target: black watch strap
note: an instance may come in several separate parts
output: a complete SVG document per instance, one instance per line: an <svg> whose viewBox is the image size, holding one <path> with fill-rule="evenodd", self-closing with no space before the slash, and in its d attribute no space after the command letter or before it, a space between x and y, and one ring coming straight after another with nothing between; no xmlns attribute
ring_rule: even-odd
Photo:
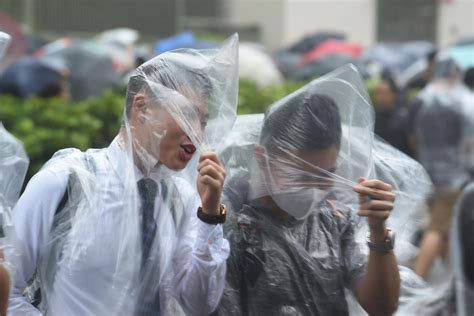
<svg viewBox="0 0 474 316"><path fill-rule="evenodd" d="M197 217L202 221L208 224L221 224L225 222L226 218L226 209L225 205L221 203L220 206L220 211L219 215L208 214L208 213L203 212L202 207L199 207L197 211Z"/></svg>

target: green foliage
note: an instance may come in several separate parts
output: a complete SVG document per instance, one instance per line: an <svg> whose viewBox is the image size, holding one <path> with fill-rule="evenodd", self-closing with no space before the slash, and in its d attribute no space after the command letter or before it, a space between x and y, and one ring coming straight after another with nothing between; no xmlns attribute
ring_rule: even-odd
<svg viewBox="0 0 474 316"><path fill-rule="evenodd" d="M36 98L22 100L7 96L0 96L0 119L7 130L22 141L30 159L29 177L38 171L45 162L59 149L73 147L84 150L91 147L104 147L112 140L119 128L123 109L124 97L107 91L102 97L78 103L57 98L46 99Z"/></svg>
<svg viewBox="0 0 474 316"><path fill-rule="evenodd" d="M262 113L274 102L295 91L304 85L304 82L290 82L283 85L277 86L260 87L253 82L248 80L243 79L240 80L239 89L238 114L247 114Z"/></svg>

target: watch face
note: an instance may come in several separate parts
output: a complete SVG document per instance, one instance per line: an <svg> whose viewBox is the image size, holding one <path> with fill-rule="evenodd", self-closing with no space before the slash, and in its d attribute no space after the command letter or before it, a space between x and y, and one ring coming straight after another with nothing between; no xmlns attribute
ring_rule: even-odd
<svg viewBox="0 0 474 316"><path fill-rule="evenodd" d="M383 243L373 243L370 238L370 231L367 232L366 239L369 249L374 251L383 252L387 252L394 249L395 238L394 233L391 229L387 228L387 235Z"/></svg>

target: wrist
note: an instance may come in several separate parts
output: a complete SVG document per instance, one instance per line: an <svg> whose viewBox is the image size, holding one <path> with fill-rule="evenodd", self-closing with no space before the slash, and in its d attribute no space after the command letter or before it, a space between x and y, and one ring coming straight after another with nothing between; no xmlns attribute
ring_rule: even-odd
<svg viewBox="0 0 474 316"><path fill-rule="evenodd" d="M217 214L207 213L204 212L202 207L199 207L197 213L197 217L202 221L208 224L221 224L225 222L226 218L226 209L225 205L221 204L219 206L219 210Z"/></svg>
<svg viewBox="0 0 474 316"><path fill-rule="evenodd" d="M382 243L386 238L388 233L387 229L385 225L378 227L370 227L370 238L372 242L377 243Z"/></svg>
<svg viewBox="0 0 474 316"><path fill-rule="evenodd" d="M385 253L390 251L394 249L395 235L393 231L389 228L386 228L383 236L379 233L377 233L381 235L375 235L377 236L372 235L372 231L368 232L366 238L367 245L368 245L370 250L373 251Z"/></svg>
<svg viewBox="0 0 474 316"><path fill-rule="evenodd" d="M202 204L201 208L203 213L211 215L219 215L221 207L219 206L221 205L220 203L214 204L208 204L202 203Z"/></svg>

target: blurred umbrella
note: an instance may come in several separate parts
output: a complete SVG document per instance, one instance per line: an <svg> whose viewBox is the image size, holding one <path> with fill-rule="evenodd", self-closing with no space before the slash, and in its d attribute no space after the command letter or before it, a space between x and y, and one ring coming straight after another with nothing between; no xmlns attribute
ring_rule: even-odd
<svg viewBox="0 0 474 316"><path fill-rule="evenodd" d="M198 40L193 32L181 32L181 33L165 38L161 39L156 42L154 50L156 55L175 49L182 48L207 49L216 47L218 45L215 43L210 41L206 41Z"/></svg>
<svg viewBox="0 0 474 316"><path fill-rule="evenodd" d="M474 45L474 36L470 36L472 37L467 37L463 38L456 42L453 46L459 46Z"/></svg>
<svg viewBox="0 0 474 316"><path fill-rule="evenodd" d="M301 67L297 72L293 74L291 79L301 81L306 81L314 78L319 77L332 71L336 69L341 66L348 64L353 64L358 70L362 76L366 77L367 74L364 66L361 61L346 55L337 54L333 54L314 61Z"/></svg>
<svg viewBox="0 0 474 316"><path fill-rule="evenodd" d="M361 46L354 43L350 43L339 40L330 39L325 41L304 55L303 59L301 60L301 64L304 65L321 58L334 54L346 55L353 58L359 58L361 55L363 50Z"/></svg>
<svg viewBox="0 0 474 316"><path fill-rule="evenodd" d="M424 41L412 41L414 42L396 43L378 43L364 53L362 58L365 63L377 63L381 65L381 69L386 70L396 76L405 70L419 59L427 57L425 56L434 49L434 45L432 43Z"/></svg>
<svg viewBox="0 0 474 316"><path fill-rule="evenodd" d="M124 46L134 45L138 40L140 36L139 32L133 29L129 28L114 28L116 29L111 29L103 32L96 36L96 41L103 44L108 44L112 43Z"/></svg>
<svg viewBox="0 0 474 316"><path fill-rule="evenodd" d="M57 59L63 62L67 67L69 71L69 78L71 89L71 97L77 101L83 100L89 97L101 95L105 90L113 88L120 84L120 77L114 69L112 61L108 54L99 46L79 42L75 42L70 46L65 47L55 50L51 53L46 53L45 56L52 60Z"/></svg>
<svg viewBox="0 0 474 316"><path fill-rule="evenodd" d="M337 32L328 31L326 32L318 32L307 36L285 50L295 53L305 54L317 46L326 41L330 39L341 40L345 40L345 35Z"/></svg>
<svg viewBox="0 0 474 316"><path fill-rule="evenodd" d="M37 96L47 97L60 94L62 75L51 65L48 62L41 59L29 57L22 57L9 66L4 72L0 78L0 93L5 94L10 94L22 98Z"/></svg>
<svg viewBox="0 0 474 316"><path fill-rule="evenodd" d="M6 54L4 61L4 65L8 64L17 58L23 56L27 53L27 39L21 28L20 24L7 14L4 12L0 11L0 31L7 33L11 36L11 42Z"/></svg>
<svg viewBox="0 0 474 316"><path fill-rule="evenodd" d="M241 43L239 46L239 72L241 78L246 78L256 83L260 86L277 85L282 83L283 79L281 74L271 57L264 52L257 44L247 43Z"/></svg>
<svg viewBox="0 0 474 316"><path fill-rule="evenodd" d="M450 55L461 67L461 68L466 69L472 67L474 67L474 44L470 45L456 46L449 49L448 51Z"/></svg>
<svg viewBox="0 0 474 316"><path fill-rule="evenodd" d="M273 55L277 66L280 71L286 79L290 79L297 70L298 72L298 67L300 63L301 59L303 55L298 53L294 53L284 50L283 50Z"/></svg>
<svg viewBox="0 0 474 316"><path fill-rule="evenodd" d="M299 66L304 55L313 49L317 48L321 44L330 39L337 40L345 40L345 35L341 33L328 31L314 33L303 38L294 44L277 52L274 56L277 67L286 79L292 79L295 73L300 71Z"/></svg>
<svg viewBox="0 0 474 316"><path fill-rule="evenodd" d="M95 41L104 48L112 59L114 68L119 74L123 74L136 68L135 45L140 36L139 32L133 29L127 28L117 28L104 31L95 37Z"/></svg>

